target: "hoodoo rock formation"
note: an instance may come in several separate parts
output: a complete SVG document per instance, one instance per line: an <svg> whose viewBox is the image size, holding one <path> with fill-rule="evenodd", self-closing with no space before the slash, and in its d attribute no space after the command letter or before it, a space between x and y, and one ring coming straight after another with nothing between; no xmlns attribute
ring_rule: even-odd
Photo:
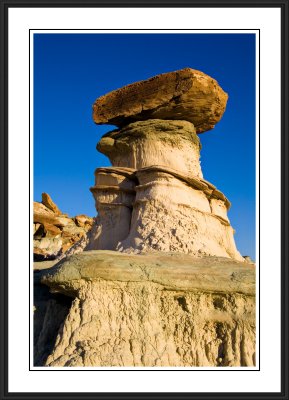
<svg viewBox="0 0 289 400"><path fill-rule="evenodd" d="M236 248L233 236L234 232L227 215L230 203L225 196L212 184L204 180L200 163L200 140L197 134L213 128L223 115L228 97L215 80L201 72L187 68L180 71L163 74L145 81L135 83L101 97L93 105L93 115L96 123L115 123L123 128L104 134L97 146L98 150L109 157L113 167L113 174L122 176L124 167L128 172L125 177L126 186L111 181L111 171L96 170L95 186L91 190L95 199L102 229L98 231L99 235L95 243L95 249L135 252L158 251L187 253L196 256L213 256L228 257L241 261L245 261ZM108 229L115 239L108 238Z"/></svg>
<svg viewBox="0 0 289 400"><path fill-rule="evenodd" d="M48 366L133 366L137 367L196 366L255 366L255 266L244 259L237 250L234 240L234 232L227 215L230 203L224 194L203 177L200 162L201 143L198 134L212 129L221 118L225 110L228 96L214 79L199 71L186 68L179 71L163 74L147 80L131 84L101 97L93 104L93 119L98 124L115 124L118 128L104 135L97 145L97 149L108 157L113 166L97 168L95 172L95 184L91 189L98 214L97 221L91 231L89 243L82 253L65 258L48 271L42 271L37 280L50 287L52 296L72 297L71 309L54 299L53 308L46 308L42 331L38 322L36 343L38 363ZM55 343L41 352L41 343L47 343L47 329L52 325ZM54 309L63 310L63 322L51 323Z"/></svg>

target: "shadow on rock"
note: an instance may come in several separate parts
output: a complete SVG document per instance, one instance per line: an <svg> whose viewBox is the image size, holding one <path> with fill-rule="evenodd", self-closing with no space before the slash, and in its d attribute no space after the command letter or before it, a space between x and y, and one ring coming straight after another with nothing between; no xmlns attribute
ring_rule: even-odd
<svg viewBox="0 0 289 400"><path fill-rule="evenodd" d="M72 299L62 294L51 294L48 287L40 283L41 277L46 270L34 272L34 366L43 366L47 358L54 348L58 332L62 327L64 321L71 307Z"/></svg>

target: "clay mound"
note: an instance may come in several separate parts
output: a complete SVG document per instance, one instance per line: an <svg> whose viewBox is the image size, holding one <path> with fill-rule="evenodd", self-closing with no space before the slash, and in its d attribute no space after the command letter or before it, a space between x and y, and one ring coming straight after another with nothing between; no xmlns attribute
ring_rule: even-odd
<svg viewBox="0 0 289 400"><path fill-rule="evenodd" d="M124 126L134 121L152 119L156 119L185 120L193 123L198 134L212 129L221 118L225 110L228 96L221 88L216 80L200 71L189 68L182 69L182 70L161 74L147 80L136 82L109 93L97 99L93 106L93 118L96 124L113 124L119 126Z"/></svg>

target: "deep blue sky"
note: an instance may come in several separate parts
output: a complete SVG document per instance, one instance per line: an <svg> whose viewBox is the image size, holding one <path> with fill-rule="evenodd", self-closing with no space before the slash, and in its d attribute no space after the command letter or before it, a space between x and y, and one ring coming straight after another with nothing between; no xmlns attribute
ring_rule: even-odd
<svg viewBox="0 0 289 400"><path fill-rule="evenodd" d="M94 183L94 171L97 167L110 165L109 160L95 149L96 144L104 133L115 128L111 126L96 126L92 119L92 105L96 98L108 92L133 82L151 77L158 74L188 67L200 70L216 79L229 96L226 112L221 120L212 131L199 135L202 143L201 160L204 177L218 187L233 203L228 215L236 232L235 239L241 254L249 255L255 260L255 36L251 34L34 34L34 200L41 201L41 192L48 192L61 210L72 216L83 213L91 216L95 215L94 201L89 189Z"/></svg>

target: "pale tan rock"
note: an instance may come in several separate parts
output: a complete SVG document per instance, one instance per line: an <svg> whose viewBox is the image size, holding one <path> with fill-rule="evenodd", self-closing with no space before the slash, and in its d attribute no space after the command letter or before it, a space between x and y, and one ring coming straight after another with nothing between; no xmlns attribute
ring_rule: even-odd
<svg viewBox="0 0 289 400"><path fill-rule="evenodd" d="M53 211L48 208L43 204L39 202L35 202L34 200L33 205L33 212L36 214L40 214L48 216L54 216L54 215Z"/></svg>
<svg viewBox="0 0 289 400"><path fill-rule="evenodd" d="M172 121L150 120L132 123L119 131L113 131L103 137L97 147L109 157L113 165L110 169L100 169L96 171L96 185L92 190L101 222L101 227L98 231L98 239L94 241L94 249L118 250L122 252L171 251L188 253L198 257L206 255L230 257L240 261L245 261L236 248L233 237L234 231L226 214L231 202L213 185L203 179L199 158L200 144L193 125L185 121ZM129 169L132 176L126 175Z"/></svg>
<svg viewBox="0 0 289 400"><path fill-rule="evenodd" d="M52 291L75 297L68 315L59 331L53 350L44 364L48 366L137 366L155 367L176 366L255 366L255 269L253 265L236 262L227 258L207 257L200 259L180 254L162 254L130 255L106 251L92 251L75 255L58 264L42 277L42 282L49 286Z"/></svg>
<svg viewBox="0 0 289 400"><path fill-rule="evenodd" d="M209 201L212 214L220 217L225 220L229 222L228 216L227 213L227 209L226 202L221 199L211 197Z"/></svg>
<svg viewBox="0 0 289 400"><path fill-rule="evenodd" d="M167 121L155 119L151 120L132 123L120 130L110 132L103 136L97 145L97 149L102 153L108 156L113 166L137 169L154 165L160 165L172 168L182 173L202 178L202 173L200 165L200 141L197 135L193 124L186 121Z"/></svg>
<svg viewBox="0 0 289 400"><path fill-rule="evenodd" d="M135 191L135 186L137 182L137 179L135 175L136 170L132 168L114 167L103 167L95 169L95 186L99 186L103 187L108 186L115 186L121 189L129 191L131 190Z"/></svg>
<svg viewBox="0 0 289 400"><path fill-rule="evenodd" d="M34 239L33 242L33 249L34 259L35 261L44 260L54 259L58 257L61 253L62 244L62 240L60 236L56 237L44 237L40 239Z"/></svg>
<svg viewBox="0 0 289 400"><path fill-rule="evenodd" d="M200 71L194 70L190 68L184 68L182 70L161 74L147 80L141 81L131 84L109 93L97 99L93 106L93 119L98 124L113 124L119 126L124 126L133 121L153 119L185 120L194 123L198 134L199 133L212 129L221 118L225 110L228 96L218 84L216 80Z"/></svg>
<svg viewBox="0 0 289 400"><path fill-rule="evenodd" d="M243 257L245 261L246 262L250 264L254 264L254 262L251 258L250 256L243 256Z"/></svg>
<svg viewBox="0 0 289 400"><path fill-rule="evenodd" d="M137 178L135 176L135 170L127 168L108 167L106 168L100 168L95 171L95 186L90 189L94 197L98 216L98 224L97 229L94 233L93 242L93 249L100 249L115 250L119 242L127 237L129 233L131 217L132 207L135 197L135 186Z"/></svg>
<svg viewBox="0 0 289 400"><path fill-rule="evenodd" d="M134 201L129 233L127 237L118 243L116 250L123 252L148 252L152 251L171 252L180 252L193 255L196 257L211 256L229 257L244 262L243 258L236 248L233 236L234 232L228 220L226 203L222 200L212 199L210 195L205 192L208 188L202 180L199 181L201 189L197 189L196 179L191 181L191 185L185 177L179 179L180 174L164 167L152 166L137 171L136 173L139 183L136 187L136 196ZM213 204L218 201L218 206Z"/></svg>
<svg viewBox="0 0 289 400"><path fill-rule="evenodd" d="M44 205L54 213L58 215L62 214L61 213L61 212L55 203L54 203L49 194L45 193L42 193L42 204Z"/></svg>
<svg viewBox="0 0 289 400"><path fill-rule="evenodd" d="M80 227L85 228L92 227L93 223L93 218L87 216L83 214L82 214L74 217L73 219L77 226Z"/></svg>

